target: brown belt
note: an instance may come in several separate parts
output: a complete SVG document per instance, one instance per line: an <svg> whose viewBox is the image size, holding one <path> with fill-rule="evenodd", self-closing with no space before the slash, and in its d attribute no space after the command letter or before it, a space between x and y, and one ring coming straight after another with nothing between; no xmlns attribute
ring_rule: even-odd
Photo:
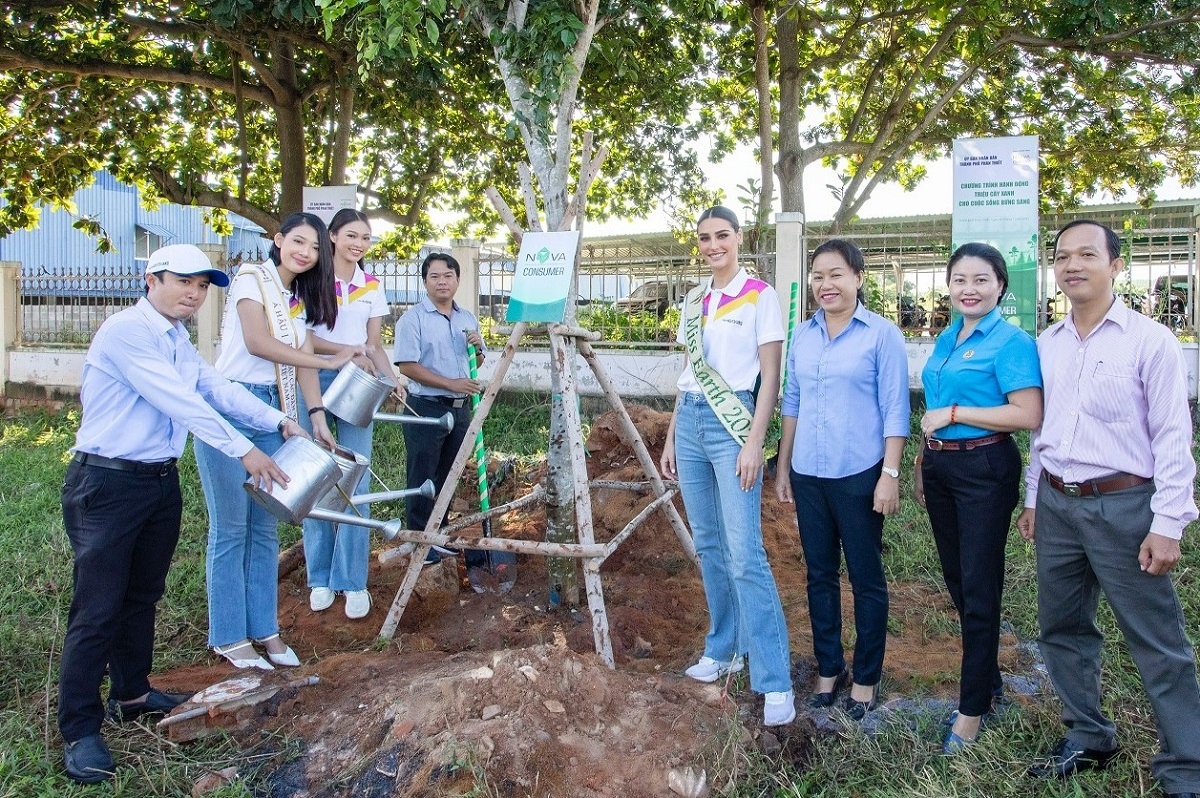
<svg viewBox="0 0 1200 798"><path fill-rule="evenodd" d="M1127 489L1148 483L1152 479L1126 473L1122 473L1077 483L1067 483L1049 472L1043 471L1047 481L1050 485L1063 494L1074 497L1086 497L1106 494Z"/></svg>
<svg viewBox="0 0 1200 798"><path fill-rule="evenodd" d="M926 447L934 451L966 451L1000 442L1009 438L1011 433L1001 432L986 436L972 439L950 440L945 440L933 438L928 438L925 443Z"/></svg>

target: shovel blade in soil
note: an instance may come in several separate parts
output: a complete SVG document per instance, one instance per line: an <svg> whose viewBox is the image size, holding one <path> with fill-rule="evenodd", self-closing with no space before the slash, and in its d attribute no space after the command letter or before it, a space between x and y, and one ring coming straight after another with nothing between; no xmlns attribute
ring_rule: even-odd
<svg viewBox="0 0 1200 798"><path fill-rule="evenodd" d="M468 580L476 593L504 594L510 591L515 583L517 574L516 554L508 552L487 551L483 562L476 566L467 568Z"/></svg>

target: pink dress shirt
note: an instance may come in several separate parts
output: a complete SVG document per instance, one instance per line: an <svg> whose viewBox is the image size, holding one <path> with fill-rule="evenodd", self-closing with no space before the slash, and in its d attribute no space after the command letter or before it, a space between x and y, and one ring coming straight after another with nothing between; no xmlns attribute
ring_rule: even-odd
<svg viewBox="0 0 1200 798"><path fill-rule="evenodd" d="M1154 517L1149 531L1179 540L1186 524L1199 517L1192 490L1196 466L1191 454L1192 428L1188 403L1186 370L1181 345L1166 327L1129 309L1118 297L1098 326L1081 342L1072 314L1040 334L1037 343L1044 383L1045 407L1042 427L1032 433L1030 462L1026 475L1025 507L1035 507L1039 479L1043 469L1069 482L1081 482L1121 471L1154 479L1156 490L1150 502Z"/></svg>

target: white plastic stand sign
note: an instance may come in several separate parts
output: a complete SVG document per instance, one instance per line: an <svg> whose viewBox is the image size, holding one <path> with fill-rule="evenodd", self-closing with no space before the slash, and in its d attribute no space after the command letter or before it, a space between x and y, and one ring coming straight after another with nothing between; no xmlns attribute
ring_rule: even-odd
<svg viewBox="0 0 1200 798"><path fill-rule="evenodd" d="M579 231L558 232L529 232L524 235L517 260L506 317L508 322L561 322L564 318L579 242Z"/></svg>
<svg viewBox="0 0 1200 798"><path fill-rule="evenodd" d="M357 184L333 186L304 186L302 197L304 211L315 215L328 225L336 213L341 209L357 207Z"/></svg>

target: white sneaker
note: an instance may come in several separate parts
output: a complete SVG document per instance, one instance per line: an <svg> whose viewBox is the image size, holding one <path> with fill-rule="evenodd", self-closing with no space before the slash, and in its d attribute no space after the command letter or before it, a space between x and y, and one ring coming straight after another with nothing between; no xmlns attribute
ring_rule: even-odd
<svg viewBox="0 0 1200 798"><path fill-rule="evenodd" d="M684 675L701 682L710 683L730 673L740 672L744 666L743 658L739 655L735 655L729 663L718 661L703 655L696 664L686 669Z"/></svg>
<svg viewBox="0 0 1200 798"><path fill-rule="evenodd" d="M353 619L358 619L366 616L369 612L372 605L370 593L366 589L354 591L344 591L345 601L345 613L348 618Z"/></svg>
<svg viewBox="0 0 1200 798"><path fill-rule="evenodd" d="M327 587L317 587L310 590L310 609L315 612L319 612L329 608L333 603L335 599L335 592Z"/></svg>
<svg viewBox="0 0 1200 798"><path fill-rule="evenodd" d="M785 692L769 692L765 694L764 709L764 726L778 726L792 722L796 716L793 690Z"/></svg>

